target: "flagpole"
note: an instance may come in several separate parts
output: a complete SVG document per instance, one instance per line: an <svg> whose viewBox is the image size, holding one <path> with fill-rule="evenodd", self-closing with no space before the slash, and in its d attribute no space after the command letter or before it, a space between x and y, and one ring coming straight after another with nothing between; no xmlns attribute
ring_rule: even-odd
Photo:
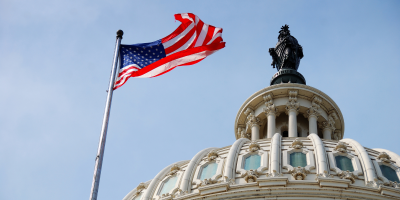
<svg viewBox="0 0 400 200"><path fill-rule="evenodd" d="M117 71L117 67L119 51L122 38L123 34L123 30L118 30L117 32L115 49L111 74L109 84L106 104L104 113L102 126L100 138L95 164L94 174L91 189L90 200L97 200L97 197L99 185L103 159L107 133L109 117L114 86L115 78Z"/></svg>

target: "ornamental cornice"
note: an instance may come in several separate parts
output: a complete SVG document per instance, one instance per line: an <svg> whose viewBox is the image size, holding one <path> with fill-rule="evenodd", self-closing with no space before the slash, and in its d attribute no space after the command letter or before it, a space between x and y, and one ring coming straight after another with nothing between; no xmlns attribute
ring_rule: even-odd
<svg viewBox="0 0 400 200"><path fill-rule="evenodd" d="M296 90L289 90L288 95L289 95L289 99L286 105L286 114L289 114L289 112L294 111L296 112L296 116L297 115L299 110L300 104L301 103L297 102L297 97L298 91Z"/></svg>
<svg viewBox="0 0 400 200"><path fill-rule="evenodd" d="M247 109L244 114L247 115L247 121L246 123L248 127L259 126L261 122L259 118L255 116L254 112L251 108L247 108Z"/></svg>
<svg viewBox="0 0 400 200"><path fill-rule="evenodd" d="M279 116L279 114L278 110L273 103L273 95L272 93L268 93L268 94L263 96L263 100L264 98L266 108L263 109L264 112L267 117L270 115L274 115L275 117Z"/></svg>
<svg viewBox="0 0 400 200"><path fill-rule="evenodd" d="M341 139L343 137L343 133L345 129L345 125L342 113L336 103L327 95L323 92L317 89L307 85L292 83L284 83L280 84L274 85L261 89L253 94L247 99L243 103L238 112L235 119L235 132L239 126L243 126L247 124L243 121L247 119L246 116L243 116L244 112L247 108L255 109L265 104L264 95L272 94L272 99L286 97L288 96L287 90L298 90L299 92L296 98L301 98L310 101L316 96L321 99L323 103L319 105L322 110L327 113L331 111L335 111L338 117L338 125L337 130L342 131L336 135L341 136L337 139ZM239 138L239 135L236 135L237 139Z"/></svg>
<svg viewBox="0 0 400 200"><path fill-rule="evenodd" d="M319 115L320 117L319 108L321 107L320 105L322 101L322 99L316 96L312 99L311 105L304 115L304 117L308 118L313 116L317 118L318 119Z"/></svg>

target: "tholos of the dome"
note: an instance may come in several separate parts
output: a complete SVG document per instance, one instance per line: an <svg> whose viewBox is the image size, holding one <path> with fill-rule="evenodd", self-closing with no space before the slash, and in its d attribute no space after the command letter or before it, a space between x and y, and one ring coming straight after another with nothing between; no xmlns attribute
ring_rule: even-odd
<svg viewBox="0 0 400 200"><path fill-rule="evenodd" d="M196 168L200 162L211 150L217 149L219 148L207 148L197 153L190 161L183 175L183 178L181 183L180 188L183 192L190 191L191 183L193 175L195 172Z"/></svg>
<svg viewBox="0 0 400 200"><path fill-rule="evenodd" d="M280 166L281 144L281 136L279 133L275 133L271 140L271 144L270 157L270 172L274 172L275 171L279 173L280 173Z"/></svg>
<svg viewBox="0 0 400 200"><path fill-rule="evenodd" d="M359 143L356 141L352 139L343 139L339 141L350 143L352 147L353 146L355 150L358 155L361 162L361 164L364 170L365 178L365 184L368 185L375 185L376 179L377 177L374 169L373 164L367 152L363 146Z"/></svg>
<svg viewBox="0 0 400 200"><path fill-rule="evenodd" d="M235 171L238 154L244 143L249 142L250 140L246 138L240 138L234 142L229 151L226 162L224 176L227 180L228 181L235 177Z"/></svg>
<svg viewBox="0 0 400 200"><path fill-rule="evenodd" d="M308 137L312 142L315 149L316 159L317 165L317 174L324 173L329 173L327 162L326 152L322 141L319 136L313 133L311 133Z"/></svg>

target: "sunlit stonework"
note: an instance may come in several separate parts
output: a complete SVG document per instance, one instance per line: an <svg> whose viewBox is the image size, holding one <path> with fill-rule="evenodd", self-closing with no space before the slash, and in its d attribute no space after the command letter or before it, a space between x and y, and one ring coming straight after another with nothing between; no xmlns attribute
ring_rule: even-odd
<svg viewBox="0 0 400 200"><path fill-rule="evenodd" d="M303 144L297 137L293 142L290 147L297 149L301 149L303 146Z"/></svg>

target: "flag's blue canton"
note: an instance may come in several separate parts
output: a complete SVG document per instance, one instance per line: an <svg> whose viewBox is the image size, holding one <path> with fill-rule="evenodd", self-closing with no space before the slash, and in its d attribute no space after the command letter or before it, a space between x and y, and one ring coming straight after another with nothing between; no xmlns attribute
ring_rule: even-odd
<svg viewBox="0 0 400 200"><path fill-rule="evenodd" d="M135 64L141 68L142 68L161 59L162 58L166 57L165 51L163 46L161 42L161 40L157 40L157 41L149 43L145 43L130 45L121 45L120 54L120 60L122 61L120 67L121 69L127 66Z"/></svg>

